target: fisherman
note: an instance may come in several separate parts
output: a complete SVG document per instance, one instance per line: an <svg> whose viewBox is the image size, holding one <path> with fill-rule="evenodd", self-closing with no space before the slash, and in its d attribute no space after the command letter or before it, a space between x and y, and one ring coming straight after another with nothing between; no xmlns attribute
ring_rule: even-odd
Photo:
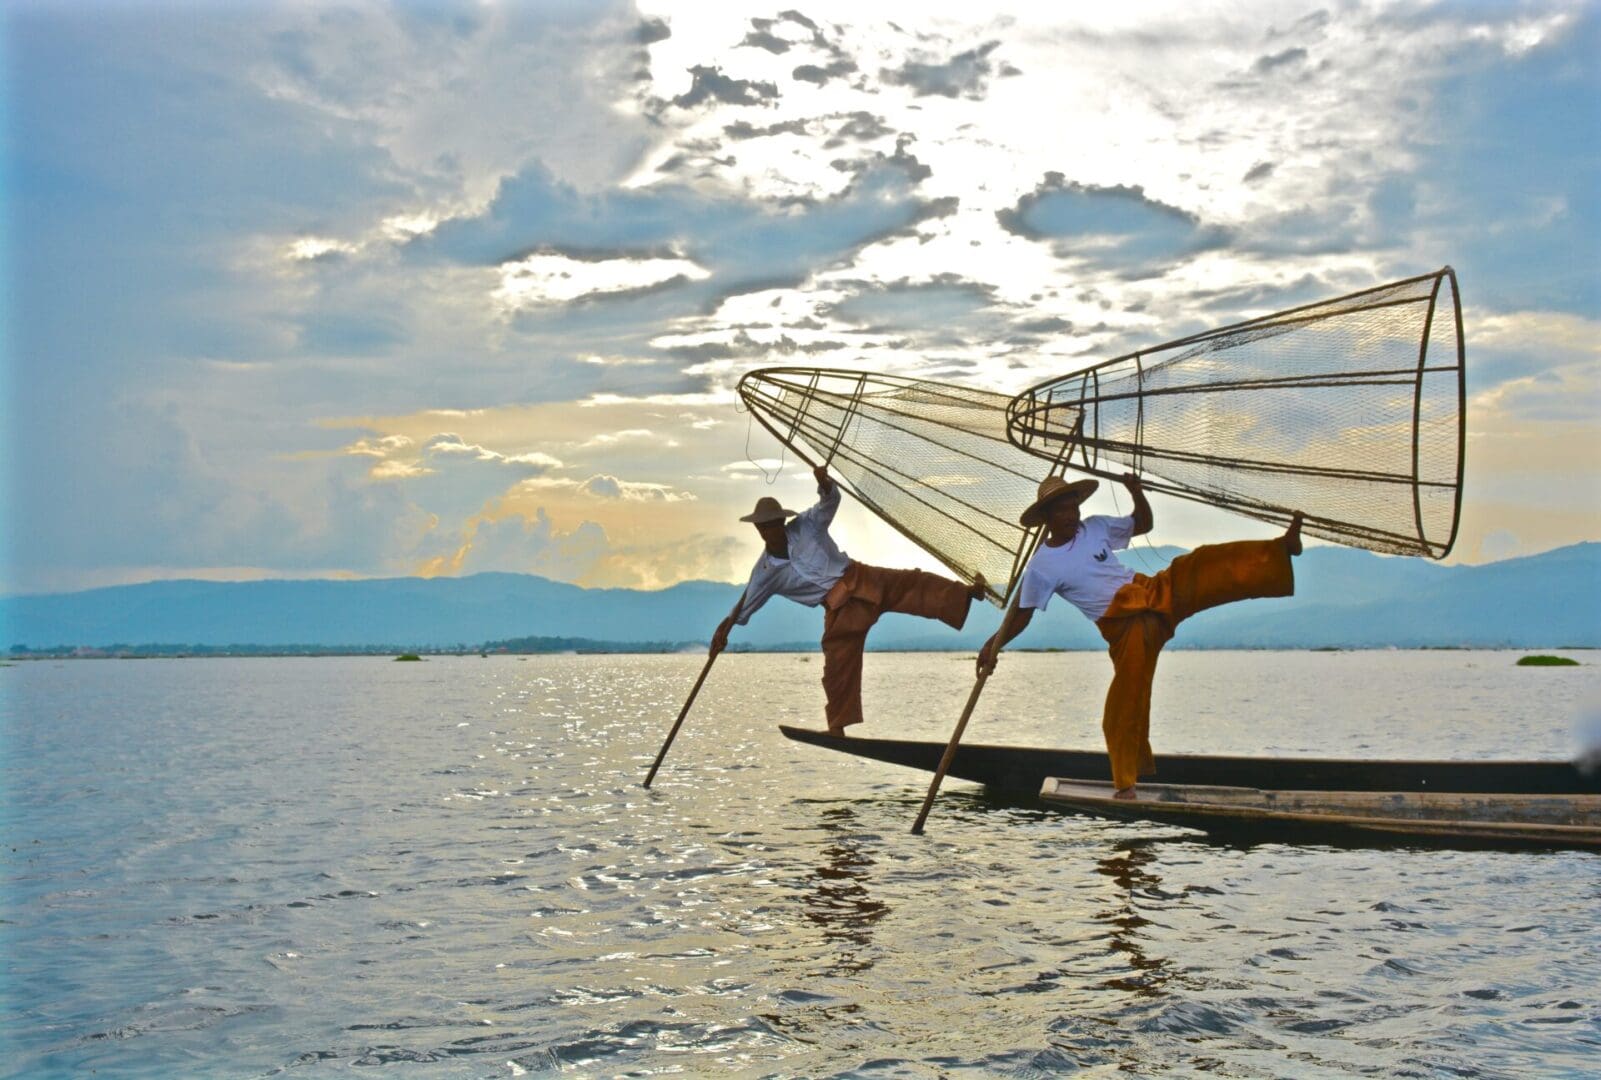
<svg viewBox="0 0 1601 1080"><path fill-rule="evenodd" d="M711 657L725 649L731 627L744 624L770 597L778 594L808 607L825 607L822 640L826 723L831 734L843 736L845 727L862 722L861 675L866 634L883 612L897 612L940 620L960 631L971 602L984 596L985 582L981 574L971 586L919 570L885 569L854 561L841 551L828 532L841 500L840 488L822 465L813 469L820 497L815 505L800 514L784 508L771 495L759 498L752 513L739 518L754 525L766 547L754 565L741 605L717 627L710 645Z"/></svg>
<svg viewBox="0 0 1601 1080"><path fill-rule="evenodd" d="M1199 611L1242 599L1293 595L1294 585L1291 557L1301 553L1302 514L1295 512L1285 534L1276 539L1205 545L1173 560L1167 568L1149 577L1124 567L1112 552L1127 548L1132 537L1150 532L1154 518L1139 478L1131 472L1121 478L1133 501L1133 514L1124 517L1096 516L1081 518L1080 505L1099 485L1093 478L1069 483L1053 475L1040 483L1035 501L1019 517L1024 527L1046 526L1047 534L1026 567L1019 585L1019 601L978 654L977 671L985 676L994 669L1000 650L1028 626L1036 611L1045 609L1053 595L1060 595L1094 622L1109 646L1114 672L1105 703L1102 725L1117 799L1135 799L1137 777L1156 772L1148 735L1152 684L1160 651L1182 621Z"/></svg>

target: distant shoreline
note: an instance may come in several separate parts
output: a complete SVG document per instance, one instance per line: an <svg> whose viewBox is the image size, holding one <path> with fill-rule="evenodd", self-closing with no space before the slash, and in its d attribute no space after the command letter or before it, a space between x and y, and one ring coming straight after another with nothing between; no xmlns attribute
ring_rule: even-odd
<svg viewBox="0 0 1601 1080"><path fill-rule="evenodd" d="M705 655L706 643L606 647L598 643L582 647L514 650L498 649L459 649L339 647L223 647L211 648L121 647L15 651L0 655L0 664L52 660L245 659L359 657L387 660L409 653L427 659L592 655L617 656ZM1528 653L1532 651L1597 652L1596 646L1550 645L1532 648L1520 645L1466 645L1258 646L1221 646L1170 644L1166 651L1205 652L1506 652ZM808 645L764 647L728 647L726 653L742 655L820 655L819 647ZM887 655L977 654L974 647L942 649L868 648L867 653ZM1100 653L1101 648L1025 647L1006 650L1025 654Z"/></svg>

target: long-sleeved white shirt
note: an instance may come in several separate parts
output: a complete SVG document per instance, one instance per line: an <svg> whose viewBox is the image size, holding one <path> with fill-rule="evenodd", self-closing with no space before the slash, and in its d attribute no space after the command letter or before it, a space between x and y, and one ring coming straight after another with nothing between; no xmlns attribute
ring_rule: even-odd
<svg viewBox="0 0 1601 1080"><path fill-rule="evenodd" d="M775 557L764 549L753 568L736 623L743 626L771 596L780 595L806 606L818 606L850 564L850 558L838 548L828 531L841 500L840 487L831 481L826 487L820 487L817 503L788 522L785 527L788 538L789 559Z"/></svg>

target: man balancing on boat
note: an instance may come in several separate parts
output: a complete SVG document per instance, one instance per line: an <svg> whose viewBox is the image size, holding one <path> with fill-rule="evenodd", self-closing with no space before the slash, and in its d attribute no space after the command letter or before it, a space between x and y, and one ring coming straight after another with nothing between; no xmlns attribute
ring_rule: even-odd
<svg viewBox="0 0 1601 1080"><path fill-rule="evenodd" d="M1095 623L1108 645L1114 671L1102 717L1116 799L1135 799L1137 778L1156 772L1148 736L1151 692L1159 652L1183 620L1200 611L1242 599L1293 595L1292 557L1301 553L1302 515L1296 511L1285 534L1277 539L1205 545L1175 559L1167 568L1149 577L1124 567L1113 553L1128 547L1130 538L1150 532L1154 518L1139 478L1130 472L1121 479L1133 501L1133 514L1124 517L1096 516L1081 518L1080 505L1099 485L1093 478L1069 482L1053 476L1041 481L1036 500L1019 517L1024 527L1046 526L1046 536L1029 562L1019 584L1018 602L977 655L978 672L986 675L994 669L1000 650L1028 626L1036 611L1045 609L1053 596L1062 596Z"/></svg>
<svg viewBox="0 0 1601 1080"><path fill-rule="evenodd" d="M971 602L982 597L986 586L982 574L972 586L919 570L884 569L851 560L834 542L828 530L841 501L841 490L822 465L813 469L820 497L814 506L800 513L783 508L771 495L759 498L753 511L739 519L753 524L766 546L754 566L741 603L717 628L710 644L711 657L725 649L731 627L744 624L771 596L780 595L806 606L825 608L822 640L826 722L830 733L843 736L845 727L862 722L861 675L866 634L884 612L896 612L940 620L958 631L963 627Z"/></svg>

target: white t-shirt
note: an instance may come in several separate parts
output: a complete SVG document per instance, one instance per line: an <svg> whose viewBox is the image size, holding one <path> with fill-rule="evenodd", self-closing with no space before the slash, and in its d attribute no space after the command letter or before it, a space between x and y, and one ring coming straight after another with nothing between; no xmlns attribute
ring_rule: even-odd
<svg viewBox="0 0 1601 1080"><path fill-rule="evenodd" d="M1019 607L1044 610L1053 595L1059 595L1071 603L1093 622L1104 614L1116 592L1134 576L1134 572L1120 563L1112 551L1128 548L1135 520L1132 516L1112 517L1096 515L1083 520L1073 540L1055 548L1042 541L1024 572L1020 588Z"/></svg>

